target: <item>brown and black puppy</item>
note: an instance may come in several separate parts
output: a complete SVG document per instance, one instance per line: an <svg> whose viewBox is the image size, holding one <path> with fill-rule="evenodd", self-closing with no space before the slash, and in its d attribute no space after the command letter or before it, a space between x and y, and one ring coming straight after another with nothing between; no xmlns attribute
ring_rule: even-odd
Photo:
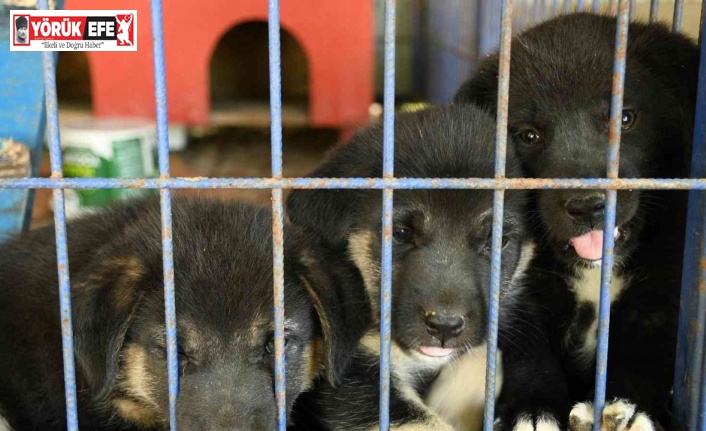
<svg viewBox="0 0 706 431"><path fill-rule="evenodd" d="M272 238L270 210L238 203L176 198L173 207L174 268L180 375L176 415L180 431L275 430L277 417L274 391ZM69 223L68 232L80 426L92 430L168 429L168 403L163 278L159 204L155 198L109 209ZM23 234L2 245L0 256L0 402L5 428L16 430L66 430L61 335L53 229L41 229ZM288 409L319 374L335 383L344 367L356 342L356 317L346 303L356 303L337 290L338 282L348 282L344 269L330 276L319 270L320 251L309 246L297 230L285 226L285 318Z"/></svg>
<svg viewBox="0 0 706 431"><path fill-rule="evenodd" d="M618 191L615 237L613 282L609 296L612 300L607 389L608 403L603 415L607 429L652 429L654 419L663 420L673 380L686 201L686 191ZM609 121L616 28L616 18L589 14L574 14L550 20L517 36L512 42L509 102L509 130L515 138L513 147L529 177L548 178L605 178L607 167ZM562 362L571 392L568 400L559 395L527 404L517 404L518 394L509 394L499 407L500 414L509 409L526 415L526 421L503 424L508 427L560 429L571 404L575 404L570 420L572 428L587 429L593 424L593 391L600 276L603 239L604 192L595 190L538 190L533 198L538 255L527 278L535 299L545 311L542 316L546 334ZM631 23L629 27L620 154L620 178L687 177L699 52L694 42L660 24ZM458 91L455 99L460 103L475 103L495 110L498 87L498 55L494 55L482 63L476 75Z"/></svg>
<svg viewBox="0 0 706 431"><path fill-rule="evenodd" d="M493 196L492 190L396 190L393 209L392 338L390 422L393 429L427 430L473 429L481 424L485 384L485 363L490 265L490 239L492 220ZM494 176L495 121L486 111L471 106L455 107L446 106L398 116L395 125L395 175L400 178L477 178ZM380 190L295 190L286 203L291 220L327 243L334 253L353 262L362 275L375 322L379 322L382 194ZM525 375L541 374L552 380L551 362L525 354L526 343L543 343L528 334L512 330L516 319L523 320L523 273L533 254L533 243L526 235L526 191L508 190L505 198L500 303L500 342L503 373L498 385L525 385ZM321 427L331 430L373 430L379 426L379 325L374 325L362 340L341 385L334 387L324 382L300 399ZM336 147L310 177L380 177L382 164L382 127L376 126L359 131L347 144ZM507 176L521 176L518 161L511 153L507 160Z"/></svg>

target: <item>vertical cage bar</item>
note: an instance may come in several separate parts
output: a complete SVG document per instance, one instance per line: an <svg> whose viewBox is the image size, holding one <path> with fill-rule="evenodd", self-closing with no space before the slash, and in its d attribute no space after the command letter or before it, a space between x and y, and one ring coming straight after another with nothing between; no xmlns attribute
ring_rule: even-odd
<svg viewBox="0 0 706 431"><path fill-rule="evenodd" d="M492 247L488 316L486 379L484 416L484 431L492 431L494 427L497 360L497 353L501 267L504 203L504 190L495 190L493 205ZM504 178L506 167L508 112L512 26L513 0L503 0L501 17L501 43L499 53L499 79L495 158L495 179Z"/></svg>
<svg viewBox="0 0 706 431"><path fill-rule="evenodd" d="M585 0L578 0L576 8L577 12L578 10L579 12L584 11L585 4Z"/></svg>
<svg viewBox="0 0 706 431"><path fill-rule="evenodd" d="M478 56L484 56L496 50L500 39L500 29L496 22L499 17L500 10L497 3L493 1L481 0L479 4L479 11L476 22L479 33L478 42Z"/></svg>
<svg viewBox="0 0 706 431"><path fill-rule="evenodd" d="M533 1L532 14L532 23L534 24L539 22L540 18L540 10L541 0L535 0Z"/></svg>
<svg viewBox="0 0 706 431"><path fill-rule="evenodd" d="M282 189L276 187L272 192L273 275L273 282L275 337L275 389L279 431L285 431L287 426L286 391L286 363L284 339L284 239ZM270 90L271 142L271 169L273 178L282 179L282 120L280 18L279 0L268 0L268 7L269 81Z"/></svg>
<svg viewBox="0 0 706 431"><path fill-rule="evenodd" d="M683 0L675 0L674 8L673 23L673 32L680 32L681 30L682 19L683 9Z"/></svg>
<svg viewBox="0 0 706 431"><path fill-rule="evenodd" d="M597 351L596 363L594 409L594 431L600 431L602 415L605 399L607 371L610 310L610 289L612 278L614 238L617 195L617 190L607 190L605 204L606 209L603 226L603 251L601 267L601 277ZM619 157L622 119L624 84L631 0L620 0L618 7L611 102L607 177L613 179L619 178Z"/></svg>
<svg viewBox="0 0 706 431"><path fill-rule="evenodd" d="M70 281L64 197L64 189L53 189L53 200L56 249L59 288L59 298L63 359L67 429L71 431L78 431L77 396L76 387L75 364ZM56 71L55 66L56 54L52 52L42 52L43 72L47 121L47 133L49 148L52 179L59 179L63 178L62 165L62 153L61 148L58 115L58 105L56 89ZM48 0L38 0L38 10L49 10Z"/></svg>
<svg viewBox="0 0 706 431"><path fill-rule="evenodd" d="M380 337L380 399L379 403L380 431L388 431L389 425L391 326L392 255L392 232L393 190L386 187L383 191L382 214L382 266L380 301L381 306L380 313L381 328ZM383 159L383 178L392 178L394 173L394 116L395 102L394 98L395 88L395 44L396 4L395 0L385 0L384 77Z"/></svg>
<svg viewBox="0 0 706 431"><path fill-rule="evenodd" d="M592 11L593 13L597 13L599 12L600 0L593 0L592 7Z"/></svg>
<svg viewBox="0 0 706 431"><path fill-rule="evenodd" d="M542 21L545 21L547 18L547 7L546 0L540 0L540 16Z"/></svg>
<svg viewBox="0 0 706 431"><path fill-rule="evenodd" d="M552 4L551 17L555 17L558 15L559 7L559 0L553 0Z"/></svg>
<svg viewBox="0 0 706 431"><path fill-rule="evenodd" d="M659 0L651 0L650 8L649 21L649 22L653 22L657 21L658 17L659 5Z"/></svg>
<svg viewBox="0 0 706 431"><path fill-rule="evenodd" d="M571 5L572 1L570 0L562 0L564 1L563 8L563 13L569 13L571 9Z"/></svg>
<svg viewBox="0 0 706 431"><path fill-rule="evenodd" d="M705 382L701 381L702 390L700 396L699 409L698 413L699 417L698 431L706 431L706 390L703 389L704 383ZM702 357L702 366L701 377L703 380L703 376L706 375L706 357ZM706 340L703 340L703 336L706 334L702 334L702 343L706 341ZM701 323L703 326L704 322L702 319Z"/></svg>
<svg viewBox="0 0 706 431"><path fill-rule="evenodd" d="M631 22L635 20L637 11L637 0L630 0L630 11L629 18Z"/></svg>
<svg viewBox="0 0 706 431"><path fill-rule="evenodd" d="M706 373L706 357L705 353L706 337L706 264L706 192L693 190L689 194L683 270L682 275L681 298L674 384L674 429L680 431L692 430L706 431L706 392L704 388L704 377ZM696 103L692 153L691 178L706 178L706 43L700 45L700 65ZM706 12L706 0L703 0L702 5L700 40L706 32L706 21L703 16Z"/></svg>
<svg viewBox="0 0 706 431"><path fill-rule="evenodd" d="M172 202L170 189L162 188L160 194L164 286L165 318L167 349L168 382L169 400L169 419L171 431L177 431L176 404L178 392L178 356L174 277L173 253L172 218ZM158 0L151 0L151 16L155 91L159 168L160 178L164 179L169 178L169 152L166 77L164 51L162 1Z"/></svg>

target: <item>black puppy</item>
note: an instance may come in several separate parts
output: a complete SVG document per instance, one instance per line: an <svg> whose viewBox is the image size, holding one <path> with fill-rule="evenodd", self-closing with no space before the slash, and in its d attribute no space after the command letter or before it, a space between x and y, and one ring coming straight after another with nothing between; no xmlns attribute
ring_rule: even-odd
<svg viewBox="0 0 706 431"><path fill-rule="evenodd" d="M274 392L273 301L271 210L243 204L179 198L174 200L173 222L175 283L180 376L176 415L180 431L229 430L275 430L277 417ZM168 430L168 404L163 279L159 205L156 199L115 207L69 223L68 230L76 358L79 422L83 430ZM41 229L24 234L3 245L0 255L0 406L6 425L15 430L66 430L61 338L54 236L53 229ZM334 280L319 268L320 252L310 247L296 228L285 226L285 315L287 378L286 407L290 408L300 392L309 388L317 374L335 382L356 345L355 329L358 318L341 304L354 301L335 289ZM336 277L345 282L345 272L338 271Z"/></svg>
<svg viewBox="0 0 706 431"><path fill-rule="evenodd" d="M397 190L394 195L392 318L391 426L396 429L468 429L479 425L483 406L493 193L489 190ZM363 339L341 385L335 389L323 381L311 393L300 398L302 409L319 420L318 425L331 430L366 430L378 427L379 339L381 227L381 192L370 190L295 190L287 201L287 209L293 222L327 243L332 250L354 262L362 275L372 308L374 325ZM395 125L395 177L493 177L495 122L486 112L471 106L438 108L399 116ZM536 365L546 367L546 361L524 355L526 337L509 337L515 311L521 304L523 272L535 248L525 235L525 191L507 191L505 203L501 299L501 337L513 350L502 344L505 385L524 384L523 379L513 377ZM382 164L382 127L374 126L358 132L349 142L334 149L326 161L309 176L315 177L380 177ZM507 176L519 176L518 160L509 155L507 163ZM301 429L313 428L310 423Z"/></svg>
<svg viewBox="0 0 706 431"><path fill-rule="evenodd" d="M668 401L673 379L685 214L685 192L656 192L619 190L615 236L608 374L608 402L603 414L606 429L652 429L651 419L660 419ZM516 37L512 42L509 112L509 130L516 139L515 149L530 177L553 178L606 177L609 114L616 27L615 18L586 14L576 14L550 20ZM535 208L538 221L535 232L540 250L532 268L530 282L536 300L546 309L543 315L546 332L563 363L571 392L570 402L576 403L570 418L572 428L585 429L593 423L592 404L599 292L604 193L599 191L551 190L536 192ZM619 177L687 177L699 52L693 42L661 25L633 23L629 26ZM462 86L455 97L458 103L472 102L495 110L497 93L498 55L485 60L474 78ZM563 423L562 399L556 398L541 405L523 406L511 401L504 408L528 410L528 418L540 411Z"/></svg>

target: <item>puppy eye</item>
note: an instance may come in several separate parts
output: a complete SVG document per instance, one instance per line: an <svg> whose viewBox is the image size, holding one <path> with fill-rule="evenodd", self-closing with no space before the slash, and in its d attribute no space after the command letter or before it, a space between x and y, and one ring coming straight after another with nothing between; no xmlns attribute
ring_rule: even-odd
<svg viewBox="0 0 706 431"><path fill-rule="evenodd" d="M270 355L271 356L275 354L275 340L273 335L265 346L265 351L266 355ZM285 348L287 347L289 339L286 335L284 339L284 344Z"/></svg>
<svg viewBox="0 0 706 431"><path fill-rule="evenodd" d="M636 121L637 115L635 111L630 109L622 110L621 126L623 130L628 130L633 127Z"/></svg>
<svg viewBox="0 0 706 431"><path fill-rule="evenodd" d="M414 233L412 229L404 227L394 228L393 237L398 241L404 243L409 243L413 242L414 237Z"/></svg>
<svg viewBox="0 0 706 431"><path fill-rule="evenodd" d="M543 138L539 131L533 128L528 128L521 131L515 135L520 141L526 145L531 146L539 145L543 143Z"/></svg>
<svg viewBox="0 0 706 431"><path fill-rule="evenodd" d="M492 252L492 232L488 237L486 243L483 250L489 253ZM509 243L511 239L509 235L504 235L502 239L502 242L501 249L505 249L506 247Z"/></svg>
<svg viewBox="0 0 706 431"><path fill-rule="evenodd" d="M183 351L179 350L178 355L178 361L179 373L182 377L187 373L187 366L191 370L195 364L187 354Z"/></svg>

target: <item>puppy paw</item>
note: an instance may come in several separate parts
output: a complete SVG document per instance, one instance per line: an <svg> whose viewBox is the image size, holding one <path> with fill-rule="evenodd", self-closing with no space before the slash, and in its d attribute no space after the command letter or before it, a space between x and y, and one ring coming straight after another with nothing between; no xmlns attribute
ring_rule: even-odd
<svg viewBox="0 0 706 431"><path fill-rule="evenodd" d="M494 429L496 431L563 431L560 422L553 414L542 412L536 413L521 413L513 417L500 417L496 419Z"/></svg>
<svg viewBox="0 0 706 431"><path fill-rule="evenodd" d="M615 399L605 405L602 415L602 431L655 431L659 428L649 417L646 413L637 410L635 405L627 400L619 399ZM570 412L569 423L569 431L592 431L594 422L594 411L592 402L577 403Z"/></svg>

